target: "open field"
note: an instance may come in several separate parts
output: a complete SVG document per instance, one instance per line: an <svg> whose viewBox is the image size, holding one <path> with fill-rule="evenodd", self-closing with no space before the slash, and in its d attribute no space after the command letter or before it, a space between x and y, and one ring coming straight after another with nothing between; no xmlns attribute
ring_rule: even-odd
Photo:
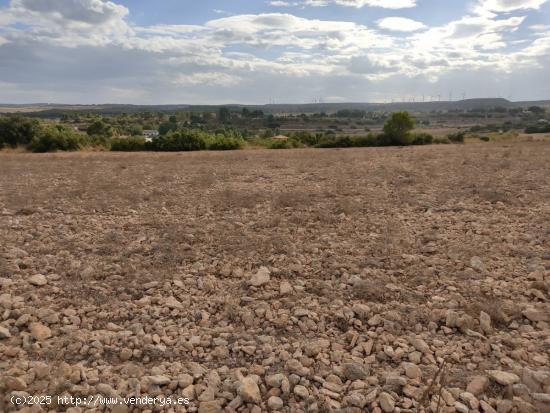
<svg viewBox="0 0 550 413"><path fill-rule="evenodd" d="M70 407L59 403L57 395L124 397L135 395L189 397L189 405L153 410L183 412L393 412L547 412L550 405L550 144L546 142L481 144L335 150L254 151L132 154L92 152L48 154L0 153L0 396L0 411L16 411L10 396L50 395L55 397L43 411L64 411ZM120 404L114 412L143 411ZM110 411L102 406L94 410L81 407L78 411Z"/></svg>

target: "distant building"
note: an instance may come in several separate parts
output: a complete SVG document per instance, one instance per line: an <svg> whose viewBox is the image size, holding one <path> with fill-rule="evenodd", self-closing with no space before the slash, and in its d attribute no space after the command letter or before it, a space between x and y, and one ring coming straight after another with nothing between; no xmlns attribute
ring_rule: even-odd
<svg viewBox="0 0 550 413"><path fill-rule="evenodd" d="M159 136L159 132L156 130L145 130L144 129L143 134L146 138L152 138L157 137Z"/></svg>
<svg viewBox="0 0 550 413"><path fill-rule="evenodd" d="M278 135L271 138L273 140L281 141L285 141L289 139L289 137L287 136L282 135Z"/></svg>

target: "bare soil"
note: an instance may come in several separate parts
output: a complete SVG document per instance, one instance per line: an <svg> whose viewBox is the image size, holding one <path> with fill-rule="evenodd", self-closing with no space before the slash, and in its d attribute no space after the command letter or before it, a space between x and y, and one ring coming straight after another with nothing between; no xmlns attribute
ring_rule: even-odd
<svg viewBox="0 0 550 413"><path fill-rule="evenodd" d="M29 395L187 396L191 404L169 408L156 406L154 411L408 412L501 411L546 411L550 388L549 274L550 270L550 144L541 142L331 150L246 151L161 154L82 153L44 154L0 153L0 396L0 411L18 411L10 397ZM77 408L53 402L42 411L110 411L107 407ZM476 375L488 381L478 392L471 382ZM142 411L143 407L119 405L113 411Z"/></svg>

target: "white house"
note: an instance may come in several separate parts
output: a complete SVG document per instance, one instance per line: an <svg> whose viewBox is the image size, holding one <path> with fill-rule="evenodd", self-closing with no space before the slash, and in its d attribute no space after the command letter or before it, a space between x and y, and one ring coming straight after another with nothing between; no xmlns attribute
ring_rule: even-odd
<svg viewBox="0 0 550 413"><path fill-rule="evenodd" d="M144 136L147 137L152 138L157 137L159 136L159 132L156 130L144 130L143 133Z"/></svg>

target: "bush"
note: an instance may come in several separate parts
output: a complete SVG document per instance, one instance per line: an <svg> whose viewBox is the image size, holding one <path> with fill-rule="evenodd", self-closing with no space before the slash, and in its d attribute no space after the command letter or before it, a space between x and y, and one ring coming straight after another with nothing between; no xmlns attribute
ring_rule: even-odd
<svg viewBox="0 0 550 413"><path fill-rule="evenodd" d="M411 145L412 139L410 132L414 127L414 120L408 112L394 112L389 119L385 122L383 130L386 138L390 140L392 145Z"/></svg>
<svg viewBox="0 0 550 413"><path fill-rule="evenodd" d="M101 120L96 120L88 126L87 130L87 134L90 136L96 135L101 136L109 137L113 136L113 129L112 127Z"/></svg>
<svg viewBox="0 0 550 413"><path fill-rule="evenodd" d="M210 136L206 133L198 130L180 130L176 131L170 132L167 135L156 138L152 143L152 149L158 151L192 151L203 150L207 148L207 142Z"/></svg>
<svg viewBox="0 0 550 413"><path fill-rule="evenodd" d="M449 144L452 142L446 137L436 137L438 138L434 138L433 143L434 144Z"/></svg>
<svg viewBox="0 0 550 413"><path fill-rule="evenodd" d="M268 142L267 147L269 149L290 149L302 147L304 146L299 142L293 139L289 139L287 140L272 140Z"/></svg>
<svg viewBox="0 0 550 413"><path fill-rule="evenodd" d="M540 133L549 133L550 131L550 122L549 124L545 124L538 126L529 126L525 129L525 133L529 134Z"/></svg>
<svg viewBox="0 0 550 413"><path fill-rule="evenodd" d="M78 150L87 144L86 140L76 133L60 125L50 127L42 128L29 144L28 149L34 152L74 151Z"/></svg>
<svg viewBox="0 0 550 413"><path fill-rule="evenodd" d="M479 138L481 141L488 142L490 141L490 138L486 136L480 136Z"/></svg>
<svg viewBox="0 0 550 413"><path fill-rule="evenodd" d="M434 138L431 134L425 133L417 133L412 135L412 145L425 145L432 144L434 139Z"/></svg>
<svg viewBox="0 0 550 413"><path fill-rule="evenodd" d="M339 148L360 147L364 147L379 146L378 138L371 134L368 135L355 137L343 136L338 137L334 136L325 136L315 147L322 148Z"/></svg>
<svg viewBox="0 0 550 413"><path fill-rule="evenodd" d="M214 137L209 139L208 144L208 150L234 150L241 149L244 144L244 142L241 138L231 137L220 135L215 135Z"/></svg>
<svg viewBox="0 0 550 413"><path fill-rule="evenodd" d="M40 127L38 121L20 116L9 116L7 117L0 118L0 148L7 146L15 147L18 145L28 145L36 135Z"/></svg>
<svg viewBox="0 0 550 413"><path fill-rule="evenodd" d="M464 143L465 136L465 132L464 131L460 131L453 134L449 134L448 137L447 137L450 142L455 143Z"/></svg>
<svg viewBox="0 0 550 413"><path fill-rule="evenodd" d="M143 137L129 137L131 138L123 139L118 138L116 139L111 139L110 143L111 147L111 151L135 152L138 151L145 151L151 149Z"/></svg>

